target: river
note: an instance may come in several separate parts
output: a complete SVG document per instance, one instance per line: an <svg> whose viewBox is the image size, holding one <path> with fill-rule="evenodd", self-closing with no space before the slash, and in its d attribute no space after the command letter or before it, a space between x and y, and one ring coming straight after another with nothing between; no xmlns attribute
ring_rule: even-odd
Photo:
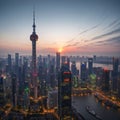
<svg viewBox="0 0 120 120"><path fill-rule="evenodd" d="M87 120L97 120L97 119L86 111L86 106L89 105L100 117L104 120L120 120L120 111L115 110L111 108L112 109L107 109L105 105L104 107L100 102L97 102L96 98L92 95L88 95L90 96L74 96L72 100L72 105L83 117Z"/></svg>
<svg viewBox="0 0 120 120"><path fill-rule="evenodd" d="M109 70L113 70L113 65L111 64L105 64L93 63L93 67L97 67L106 68ZM76 66L79 71L80 69L80 62L76 62ZM120 66L119 64L119 68L120 70Z"/></svg>

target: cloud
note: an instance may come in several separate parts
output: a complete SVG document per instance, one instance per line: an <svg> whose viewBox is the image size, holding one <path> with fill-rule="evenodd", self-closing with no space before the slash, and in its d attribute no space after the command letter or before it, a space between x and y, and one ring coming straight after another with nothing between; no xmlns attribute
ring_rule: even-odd
<svg viewBox="0 0 120 120"><path fill-rule="evenodd" d="M96 25L83 31L78 34L80 35L84 33L88 32L98 27L100 24Z"/></svg>
<svg viewBox="0 0 120 120"><path fill-rule="evenodd" d="M112 22L106 27L105 26L104 30L113 26L117 24L116 23L120 20L119 18L117 19Z"/></svg>
<svg viewBox="0 0 120 120"><path fill-rule="evenodd" d="M108 36L113 34L120 33L120 28L117 29L112 31L98 36L92 38L91 40L95 40Z"/></svg>
<svg viewBox="0 0 120 120"><path fill-rule="evenodd" d="M43 48L40 50L38 50L38 52L49 53L49 52L54 53L55 52L55 48Z"/></svg>
<svg viewBox="0 0 120 120"><path fill-rule="evenodd" d="M83 31L79 33L73 38L72 39L67 41L66 43L73 42L76 38L82 34L86 33L98 27L101 23L100 23L96 25Z"/></svg>
<svg viewBox="0 0 120 120"><path fill-rule="evenodd" d="M120 36L115 37L111 38L110 38L103 41L97 41L93 43L90 44L95 44L97 46L107 45L111 44L114 45L114 43L120 44Z"/></svg>
<svg viewBox="0 0 120 120"><path fill-rule="evenodd" d="M80 42L76 42L72 44L65 45L64 48L73 46L73 47L78 45Z"/></svg>
<svg viewBox="0 0 120 120"><path fill-rule="evenodd" d="M120 43L120 36L116 36L118 37L114 37L106 40L107 42Z"/></svg>
<svg viewBox="0 0 120 120"><path fill-rule="evenodd" d="M120 27L120 22L117 23L117 24L112 27L112 28L116 28Z"/></svg>
<svg viewBox="0 0 120 120"><path fill-rule="evenodd" d="M75 37L73 38L72 39L67 41L66 43L68 43L74 41Z"/></svg>

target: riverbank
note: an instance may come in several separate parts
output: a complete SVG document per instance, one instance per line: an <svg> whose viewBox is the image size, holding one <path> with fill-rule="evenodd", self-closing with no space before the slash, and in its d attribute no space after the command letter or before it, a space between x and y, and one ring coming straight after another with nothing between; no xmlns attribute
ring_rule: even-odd
<svg viewBox="0 0 120 120"><path fill-rule="evenodd" d="M90 114L86 111L86 106L89 105L90 105L97 114L104 120L120 120L120 112L113 109L108 109L99 102L96 102L96 97L95 99L94 95L90 94L91 95L79 96L73 96L72 103L72 107L73 105L77 112L78 112L87 120L99 120L92 115Z"/></svg>

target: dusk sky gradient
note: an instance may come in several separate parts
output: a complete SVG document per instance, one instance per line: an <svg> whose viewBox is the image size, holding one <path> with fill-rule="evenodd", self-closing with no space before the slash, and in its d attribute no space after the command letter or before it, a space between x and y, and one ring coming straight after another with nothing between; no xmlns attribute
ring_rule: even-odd
<svg viewBox="0 0 120 120"><path fill-rule="evenodd" d="M92 55L96 54L97 55L101 55L120 56L120 0L0 0L0 56L7 56L7 54L13 54L17 52L23 55L31 55L32 44L29 38L32 33L33 15L33 7L35 4L36 20L36 32L39 37L37 44L37 55L44 55L51 54L55 55L55 54L59 49L63 49L62 53L65 55Z"/></svg>

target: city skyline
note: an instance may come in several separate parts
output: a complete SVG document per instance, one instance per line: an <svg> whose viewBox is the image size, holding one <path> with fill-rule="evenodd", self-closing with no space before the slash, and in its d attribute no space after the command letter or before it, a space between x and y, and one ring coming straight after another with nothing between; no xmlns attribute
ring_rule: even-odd
<svg viewBox="0 0 120 120"><path fill-rule="evenodd" d="M98 55L119 56L120 50L119 48L120 44L120 13L119 15L120 7L120 0L93 0L89 1L85 0L75 0L74 2L71 0L61 1L47 0L43 1L35 0L36 1L30 0L16 0L8 1L0 0L0 10L1 18L0 27L1 25L0 32L0 42L1 40L0 49L0 56L7 56L7 54L12 54L18 51L20 54L27 55L25 54L31 55L31 43L29 40L29 35L32 31L32 14L34 2L35 2L36 18L36 31L39 37L37 45L37 55L42 54L54 54L61 49L63 54L72 55L91 55L95 54Z"/></svg>

